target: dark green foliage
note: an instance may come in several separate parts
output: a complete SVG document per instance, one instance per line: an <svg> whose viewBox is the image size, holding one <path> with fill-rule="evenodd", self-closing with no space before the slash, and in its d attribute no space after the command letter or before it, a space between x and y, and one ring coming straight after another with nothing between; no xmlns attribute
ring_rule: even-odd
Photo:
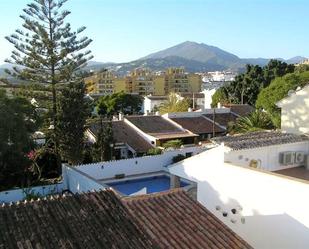
<svg viewBox="0 0 309 249"><path fill-rule="evenodd" d="M185 157L187 156L181 155L183 154L178 154L178 155L173 157L172 159L173 163L176 163L181 161L187 158Z"/></svg>
<svg viewBox="0 0 309 249"><path fill-rule="evenodd" d="M15 65L11 71L7 71L10 75L23 80L51 85L52 99L52 108L51 117L54 125L57 126L57 98L56 85L76 81L79 76L75 73L86 65L87 61L92 58L90 51L85 50L92 41L86 37L77 38L86 28L82 27L72 32L70 23L65 23L65 19L71 12L61 9L67 0L33 0L23 11L21 17L23 21L22 29L17 29L13 35L5 37L9 42L13 44L15 49L12 53L11 58L5 61ZM56 153L58 150L58 138L54 133L54 142Z"/></svg>
<svg viewBox="0 0 309 249"><path fill-rule="evenodd" d="M273 126L270 116L267 113L260 110L256 110L247 116L239 118L236 122L229 127L229 133L233 134L234 133L244 133L257 131L264 130L269 130L274 128L274 124Z"/></svg>
<svg viewBox="0 0 309 249"><path fill-rule="evenodd" d="M294 90L298 87L302 87L309 83L309 71L301 73L294 73L288 74L282 77L279 77L273 80L270 85L262 90L259 95L256 103L256 107L266 110L269 114L275 126L279 128L280 126L280 109L276 105L276 103L288 95L289 90Z"/></svg>
<svg viewBox="0 0 309 249"><path fill-rule="evenodd" d="M96 143L93 146L93 160L96 161L107 161L111 160L113 156L114 142L113 135L112 122L110 121L103 124L103 121L101 121L101 126L98 134Z"/></svg>
<svg viewBox="0 0 309 249"><path fill-rule="evenodd" d="M63 88L60 95L58 97L58 122L56 128L57 135L59 139L59 150L62 158L66 160L70 163L75 164L81 163L83 159L84 137L84 133L85 129L86 119L90 114L90 109L88 103L84 97L85 93L85 86L83 82L76 83L71 83L66 87Z"/></svg>
<svg viewBox="0 0 309 249"><path fill-rule="evenodd" d="M225 86L217 90L217 91L213 97L213 101L212 106L215 106L218 102L225 103L248 104L254 106L256 102L257 97L261 90L269 85L271 81L277 77L280 77L288 73L294 72L294 65L290 65L284 62L276 60L270 60L268 64L263 68L257 65L246 65L246 72L235 77L235 81L231 82L229 86Z"/></svg>
<svg viewBox="0 0 309 249"><path fill-rule="evenodd" d="M173 140L171 140L167 142L166 142L162 145L165 149L168 148L176 148L174 149L179 148L183 145L183 142L181 140L177 139Z"/></svg>
<svg viewBox="0 0 309 249"><path fill-rule="evenodd" d="M147 155L157 155L162 154L162 149L161 149L157 147L153 148L152 148L148 150Z"/></svg>
<svg viewBox="0 0 309 249"><path fill-rule="evenodd" d="M143 100L141 96L137 95L126 94L126 93L121 92L119 93L113 93L115 94L100 97L97 103L97 107L99 115L103 115L110 116L117 113L121 112L124 114L136 114L140 112Z"/></svg>
<svg viewBox="0 0 309 249"><path fill-rule="evenodd" d="M30 135L36 130L36 113L32 105L24 98L7 98L4 92L0 91L0 189L6 189L26 184L26 173L31 163L27 155L35 147Z"/></svg>
<svg viewBox="0 0 309 249"><path fill-rule="evenodd" d="M211 106L212 108L216 108L218 104L218 103L225 104L229 104L231 102L229 98L228 87L224 86L222 87L221 87L216 91L212 97L212 101Z"/></svg>

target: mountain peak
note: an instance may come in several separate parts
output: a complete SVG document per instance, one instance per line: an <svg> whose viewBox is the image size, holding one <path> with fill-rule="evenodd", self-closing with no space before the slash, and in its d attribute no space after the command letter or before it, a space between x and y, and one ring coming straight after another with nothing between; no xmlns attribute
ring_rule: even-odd
<svg viewBox="0 0 309 249"><path fill-rule="evenodd" d="M216 64L222 64L230 65L235 63L239 63L240 59L236 56L232 54L213 46L210 46L203 43L199 43L191 41L186 41L169 48L149 55L141 59L163 59L167 57L174 56L180 57L184 59L205 63Z"/></svg>

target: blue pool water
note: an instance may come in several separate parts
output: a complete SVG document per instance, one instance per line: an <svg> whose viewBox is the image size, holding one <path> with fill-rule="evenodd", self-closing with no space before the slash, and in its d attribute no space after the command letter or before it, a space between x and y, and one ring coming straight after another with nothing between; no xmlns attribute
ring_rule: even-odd
<svg viewBox="0 0 309 249"><path fill-rule="evenodd" d="M170 177L169 177L165 175L162 175L158 176L143 178L131 180L127 180L109 183L106 184L112 187L118 191L126 195L131 195L129 194L135 193L145 188L146 188L146 190L147 194L152 193L164 191L170 189ZM180 186L183 187L189 185L188 183L181 181Z"/></svg>

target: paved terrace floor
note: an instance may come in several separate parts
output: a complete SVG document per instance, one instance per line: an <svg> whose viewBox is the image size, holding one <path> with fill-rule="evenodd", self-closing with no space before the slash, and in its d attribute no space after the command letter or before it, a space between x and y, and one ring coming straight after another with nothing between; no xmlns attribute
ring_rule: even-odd
<svg viewBox="0 0 309 249"><path fill-rule="evenodd" d="M306 167L300 166L302 167L297 167L281 170L280 170L274 172L276 173L292 177L298 178L304 180L309 181L309 169L304 168Z"/></svg>

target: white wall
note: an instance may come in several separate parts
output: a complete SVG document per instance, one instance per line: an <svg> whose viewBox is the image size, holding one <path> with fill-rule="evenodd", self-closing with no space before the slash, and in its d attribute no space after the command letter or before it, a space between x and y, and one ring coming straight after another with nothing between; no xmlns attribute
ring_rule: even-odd
<svg viewBox="0 0 309 249"><path fill-rule="evenodd" d="M210 108L211 108L212 98L212 97L216 91L217 89L218 88L213 88L215 89L203 90L204 96L204 107L205 109Z"/></svg>
<svg viewBox="0 0 309 249"><path fill-rule="evenodd" d="M251 160L258 160L258 168L267 170L272 171L284 169L299 166L294 164L290 165L281 165L279 162L279 154L286 151L301 152L305 152L307 155L309 151L309 142L304 142L294 143L278 145L264 147L251 149L230 151L226 150L224 157L226 162L241 166L249 166Z"/></svg>
<svg viewBox="0 0 309 249"><path fill-rule="evenodd" d="M159 100L153 99L149 99L148 97L144 97L143 106L143 112L146 113L147 113L148 110L148 113L152 113L154 109L155 106L159 108L159 106L163 103L167 101L168 100L160 99Z"/></svg>
<svg viewBox="0 0 309 249"><path fill-rule="evenodd" d="M27 196L29 194L33 194L42 197L47 196L45 195L57 194L61 193L64 189L66 189L65 185L62 181L62 183L50 185L40 186L28 188L21 189L17 189L5 191L0 192L0 204L3 203L7 203L20 201L24 200Z"/></svg>
<svg viewBox="0 0 309 249"><path fill-rule="evenodd" d="M277 104L281 109L281 130L286 132L300 134L305 133L309 133L309 114L308 116L309 108L309 86L305 86L302 90L296 92L290 96L282 100Z"/></svg>
<svg viewBox="0 0 309 249"><path fill-rule="evenodd" d="M159 171L165 170L167 165L171 165L173 157L179 154L184 154L188 152L193 152L193 154L198 153L205 149L198 147L188 147L183 149L165 152L164 154L152 156L148 156L136 158L105 162L95 163L97 164L91 164L76 166L76 169L86 174L95 179L99 179L112 178L117 174L122 174L131 175L140 174Z"/></svg>
<svg viewBox="0 0 309 249"><path fill-rule="evenodd" d="M64 171L63 174L65 175L66 179L67 188L73 193L77 193L88 192L88 191L104 189L105 187L94 179L88 176L84 173L80 171L75 168L66 166L68 167L64 167Z"/></svg>
<svg viewBox="0 0 309 249"><path fill-rule="evenodd" d="M170 173L183 177L196 182L198 186L198 192L197 196L198 200L208 209L255 248L268 249L283 249L287 248L296 249L302 249L309 248L309 202L307 199L309 195L309 184L303 182L291 179L268 172L241 167L223 163L224 147L219 145L219 147L209 150L191 158L185 160L169 168ZM237 209L238 214L232 214L231 209ZM228 213L227 217L222 216L223 211ZM232 224L231 219L236 222ZM216 210L218 206L220 210Z"/></svg>

